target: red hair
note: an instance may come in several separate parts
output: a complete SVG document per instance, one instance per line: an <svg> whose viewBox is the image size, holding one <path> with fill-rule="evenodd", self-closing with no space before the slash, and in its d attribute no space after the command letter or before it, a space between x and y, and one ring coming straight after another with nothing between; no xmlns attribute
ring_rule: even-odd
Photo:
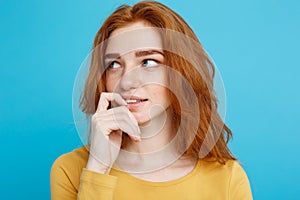
<svg viewBox="0 0 300 200"><path fill-rule="evenodd" d="M175 95L170 93L172 103L171 108L174 115L174 120L177 126L184 120L185 125L179 133L178 145L183 146L187 145L186 141L191 140L191 144L186 148L185 155L188 156L213 159L223 164L227 159L235 159L229 149L227 144L232 135L230 129L225 125L217 111L217 99L213 87L213 81L215 70L214 66L201 44L192 30L186 22L175 12L161 3L150 1L142 1L132 6L124 5L120 7L106 19L102 26L97 33L94 40L94 51L92 55L92 60L83 95L80 102L81 110L87 114L87 116L92 115L96 111L101 92L105 92L105 78L104 67L100 57L103 55L104 48L96 48L106 40L114 30L128 25L138 21L142 21L154 27L171 30L184 34L195 42L196 46L190 43L176 39L171 35L164 35L164 47L168 46L168 49L176 49L176 52L180 51L179 55L166 50L165 55L166 65L171 67L182 75L189 83L197 97L200 117L195 130L191 130L190 124L194 123L195 117L192 110L182 110ZM185 91L181 81L174 81L175 77L172 78L172 72L169 76L169 80L173 80L171 85L174 90L184 95ZM187 95L186 98L182 98L185 108L194 103ZM193 63L188 62L183 54L192 59ZM122 145L125 145L126 140L122 140ZM195 131L197 134L190 134Z"/></svg>

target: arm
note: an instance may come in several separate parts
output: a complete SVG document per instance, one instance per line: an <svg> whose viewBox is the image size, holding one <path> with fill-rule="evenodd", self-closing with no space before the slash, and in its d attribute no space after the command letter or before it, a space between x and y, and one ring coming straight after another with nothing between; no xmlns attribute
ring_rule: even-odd
<svg viewBox="0 0 300 200"><path fill-rule="evenodd" d="M76 159L73 159L73 163L67 154L57 159L53 164L50 177L51 195L51 200L91 200L95 199L100 200L107 200L112 199L115 187L117 183L117 177L112 176L91 171L84 168L80 171L81 170L76 170Z"/></svg>
<svg viewBox="0 0 300 200"><path fill-rule="evenodd" d="M56 160L52 167L51 176L51 194L53 200L73 200L77 198L81 200L105 199L112 199L114 190L118 178L108 175L108 174L119 153L121 144L122 135L122 131L126 132L135 141L140 141L140 132L137 121L127 108L125 100L118 94L108 93L101 93L101 95L96 113L92 116L91 125L91 144L90 144L88 160L85 166L81 166L75 158L69 155L62 156ZM120 106L109 109L109 103L113 101Z"/></svg>
<svg viewBox="0 0 300 200"><path fill-rule="evenodd" d="M92 200L96 199L99 200L103 199L104 200L113 199L113 195L115 187L117 183L117 177L111 176L112 175L103 174L92 171L90 171L84 168L80 179L80 184L78 194L78 200Z"/></svg>
<svg viewBox="0 0 300 200"><path fill-rule="evenodd" d="M60 157L53 163L50 175L50 179L51 199L54 200L75 200L77 197L77 191L76 184L73 180L72 182L73 177L72 177L70 172L71 170L65 165L69 163L67 160L68 157L67 154Z"/></svg>

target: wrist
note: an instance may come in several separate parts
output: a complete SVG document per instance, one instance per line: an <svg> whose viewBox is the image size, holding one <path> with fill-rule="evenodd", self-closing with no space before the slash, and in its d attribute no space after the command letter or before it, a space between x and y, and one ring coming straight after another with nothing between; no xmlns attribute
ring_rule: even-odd
<svg viewBox="0 0 300 200"><path fill-rule="evenodd" d="M89 170L100 173L105 174L109 174L111 167L103 164L95 159L91 157L88 160L86 167L87 170Z"/></svg>

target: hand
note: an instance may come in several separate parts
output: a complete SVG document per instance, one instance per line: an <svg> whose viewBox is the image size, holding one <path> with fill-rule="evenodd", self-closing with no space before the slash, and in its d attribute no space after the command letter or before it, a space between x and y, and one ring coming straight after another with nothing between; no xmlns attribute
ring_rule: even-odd
<svg viewBox="0 0 300 200"><path fill-rule="evenodd" d="M123 98L119 94L115 93L107 93L103 92L100 97L97 109L91 120L91 128L90 149L90 153L88 162L86 168L90 170L96 171L102 173L109 173L111 167L117 158L119 153L122 139L122 132L127 133L132 140L136 141L140 141L140 130L137 121L133 115L126 106L127 104ZM108 109L109 102L112 102L119 107Z"/></svg>

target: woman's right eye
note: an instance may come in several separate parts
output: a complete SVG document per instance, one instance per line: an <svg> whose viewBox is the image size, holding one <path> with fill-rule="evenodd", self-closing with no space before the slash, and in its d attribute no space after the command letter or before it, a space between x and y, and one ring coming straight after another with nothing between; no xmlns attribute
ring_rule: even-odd
<svg viewBox="0 0 300 200"><path fill-rule="evenodd" d="M121 67L120 63L117 62L117 61L113 61L108 64L108 68L113 69L117 69Z"/></svg>

